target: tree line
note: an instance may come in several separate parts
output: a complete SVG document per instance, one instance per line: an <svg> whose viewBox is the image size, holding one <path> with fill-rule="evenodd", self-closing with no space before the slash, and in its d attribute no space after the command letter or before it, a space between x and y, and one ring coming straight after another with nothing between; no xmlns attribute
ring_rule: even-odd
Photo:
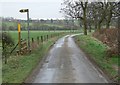
<svg viewBox="0 0 120 85"><path fill-rule="evenodd" d="M91 26L94 26L95 30L99 30L103 27L101 26L105 26L104 28L108 29L109 27L110 29L110 24L114 25L113 26L117 25L118 17L119 15L120 17L120 10L119 8L120 2L108 2L110 1L104 2L106 1L100 2L89 2L86 0L87 1L77 0L78 1L74 0L76 1L72 0L64 0L64 2L62 4L63 7L61 8L61 12L65 14L65 17L72 18L74 18L82 22L79 24L82 24L84 29L84 34L87 35L87 29L91 30Z"/></svg>
<svg viewBox="0 0 120 85"><path fill-rule="evenodd" d="M71 19L67 20L66 19L60 20L56 19L56 20L51 19L43 20L45 19L36 20L38 19L34 20L30 19L30 24L29 29L32 30L70 30L72 27L75 31L78 27L75 21L73 23L73 20L69 20ZM1 26L3 31L10 31L17 30L17 27L18 21L21 25L21 30L27 30L27 24L26 20L20 20L12 18L2 18L2 26Z"/></svg>

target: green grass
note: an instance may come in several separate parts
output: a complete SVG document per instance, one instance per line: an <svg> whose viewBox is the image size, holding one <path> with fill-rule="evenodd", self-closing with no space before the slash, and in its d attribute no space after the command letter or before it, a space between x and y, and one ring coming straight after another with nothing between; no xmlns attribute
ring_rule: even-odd
<svg viewBox="0 0 120 85"><path fill-rule="evenodd" d="M54 43L57 38L56 38L49 40L50 41L44 43L43 45L41 44L38 49L34 50L31 54L22 56L14 56L12 55L9 59L7 64L4 64L3 62L3 70L2 68L3 72L3 77L2 75L3 82L14 83L19 83L23 82L25 78L29 75L33 68L34 69L37 65L38 63L44 56L48 51L48 50L53 43Z"/></svg>
<svg viewBox="0 0 120 85"><path fill-rule="evenodd" d="M58 34L60 32L52 32L44 31L46 32L40 31L30 31L30 41L32 38L37 39L38 35L39 37L43 36L48 35L50 36L52 34ZM10 34L15 41L16 43L18 40L18 32L16 31L9 31ZM21 38L24 39L28 39L28 32L26 31L21 31Z"/></svg>
<svg viewBox="0 0 120 85"><path fill-rule="evenodd" d="M90 35L84 36L86 35L79 35L81 36L76 36L75 38L77 43L80 47L82 49L87 53L88 53L88 56L89 54L91 58L95 60L97 64L102 68L100 69L104 69L107 73L113 77L113 76L118 75L117 69L116 71L113 67L113 65L118 66L118 56L117 55L113 56L112 55L112 59L111 57L107 62L106 57L106 52L105 51L107 50L107 46L101 42L94 38Z"/></svg>
<svg viewBox="0 0 120 85"><path fill-rule="evenodd" d="M56 34L64 32L68 33L71 31L55 31L57 32L52 31L48 32L50 31L30 31L30 42L33 37L35 40L36 40L38 36L39 36L39 37L48 35L50 38L51 34L54 35L58 35ZM9 31L10 36L11 35L15 42L16 44L18 41L18 32L16 31ZM21 31L21 38L24 39L28 39L28 31ZM76 30L78 31L75 31L75 33L79 33L81 31Z"/></svg>

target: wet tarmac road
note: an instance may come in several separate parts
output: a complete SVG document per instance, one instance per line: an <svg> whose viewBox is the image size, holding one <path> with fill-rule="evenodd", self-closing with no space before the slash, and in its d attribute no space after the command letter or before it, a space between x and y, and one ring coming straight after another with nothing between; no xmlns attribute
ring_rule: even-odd
<svg viewBox="0 0 120 85"><path fill-rule="evenodd" d="M86 57L82 51L78 48L73 39L73 38L71 37L75 35L68 35L58 40L50 51L48 56L45 62L37 75L34 80L33 83L107 83L107 81L92 64Z"/></svg>

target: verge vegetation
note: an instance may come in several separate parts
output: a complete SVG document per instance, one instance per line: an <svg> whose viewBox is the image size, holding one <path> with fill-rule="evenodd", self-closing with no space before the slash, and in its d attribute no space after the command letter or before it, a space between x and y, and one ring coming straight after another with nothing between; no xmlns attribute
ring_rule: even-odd
<svg viewBox="0 0 120 85"><path fill-rule="evenodd" d="M93 37L92 36L91 34L88 35L84 35L76 36L75 39L76 42L81 49L86 53L87 53L90 58L104 71L110 78L111 79L114 81L117 81L118 77L118 68L120 65L118 61L118 57L120 57L116 54L117 55L111 55L113 56L108 59L106 56L107 56L106 51L108 48L109 47L105 44L104 44L100 41Z"/></svg>

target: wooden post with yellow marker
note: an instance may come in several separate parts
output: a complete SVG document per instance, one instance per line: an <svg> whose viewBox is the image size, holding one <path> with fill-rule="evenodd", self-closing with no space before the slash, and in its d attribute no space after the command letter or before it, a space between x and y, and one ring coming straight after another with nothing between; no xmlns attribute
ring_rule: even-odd
<svg viewBox="0 0 120 85"><path fill-rule="evenodd" d="M18 40L19 48L19 52L21 49L21 26L19 22L18 25Z"/></svg>

